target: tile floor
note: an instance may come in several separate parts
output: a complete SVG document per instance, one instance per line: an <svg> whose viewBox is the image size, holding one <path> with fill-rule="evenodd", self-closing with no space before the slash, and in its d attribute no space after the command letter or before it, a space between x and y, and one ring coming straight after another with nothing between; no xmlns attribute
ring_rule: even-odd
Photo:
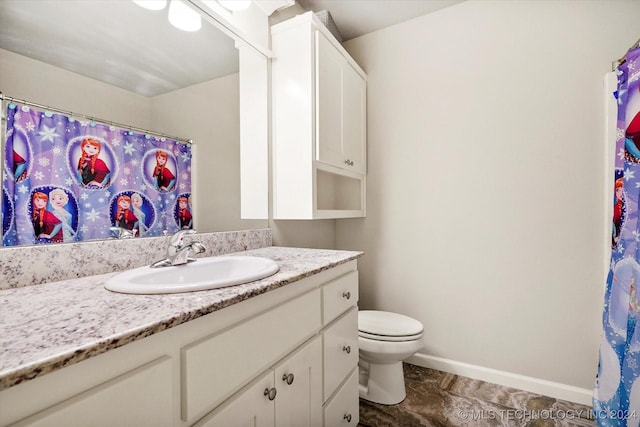
<svg viewBox="0 0 640 427"><path fill-rule="evenodd" d="M595 426L589 407L515 389L404 363L407 398L398 405L382 405L360 400L360 420L359 427L476 426L524 426L528 427L567 426Z"/></svg>

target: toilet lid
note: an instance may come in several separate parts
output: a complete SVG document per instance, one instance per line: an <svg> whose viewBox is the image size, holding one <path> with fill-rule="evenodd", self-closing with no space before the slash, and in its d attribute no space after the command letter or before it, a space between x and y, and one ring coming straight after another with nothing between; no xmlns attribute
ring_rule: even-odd
<svg viewBox="0 0 640 427"><path fill-rule="evenodd" d="M361 336L398 337L408 338L409 337L421 335L423 331L423 325L418 321L410 317L395 313L372 310L363 310L358 312L358 328Z"/></svg>

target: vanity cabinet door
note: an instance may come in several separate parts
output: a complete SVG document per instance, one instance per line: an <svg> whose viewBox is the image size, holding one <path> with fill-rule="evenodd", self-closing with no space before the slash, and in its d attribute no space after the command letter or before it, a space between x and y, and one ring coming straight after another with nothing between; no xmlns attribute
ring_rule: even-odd
<svg viewBox="0 0 640 427"><path fill-rule="evenodd" d="M155 426L160 427L173 425L173 377L171 357L163 357L158 359L65 401L51 408L36 414L21 422L14 424L14 426L51 427L80 427L89 426L100 427Z"/></svg>
<svg viewBox="0 0 640 427"><path fill-rule="evenodd" d="M316 337L279 363L217 408L193 427L263 427L267 426L288 427L322 427L322 355L321 339Z"/></svg>
<svg viewBox="0 0 640 427"><path fill-rule="evenodd" d="M270 370L219 407L201 421L194 425L194 427L275 427L274 406L274 401L270 397L277 398L277 393L273 394L274 386L274 372Z"/></svg>
<svg viewBox="0 0 640 427"><path fill-rule="evenodd" d="M275 378L277 393L275 404L276 426L281 427L318 427L322 425L322 342L320 337L318 336L286 359L275 368Z"/></svg>

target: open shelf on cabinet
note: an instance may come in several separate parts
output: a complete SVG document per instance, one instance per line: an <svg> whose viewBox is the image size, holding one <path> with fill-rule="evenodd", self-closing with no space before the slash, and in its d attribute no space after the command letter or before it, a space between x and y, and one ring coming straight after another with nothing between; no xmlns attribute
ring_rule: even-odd
<svg viewBox="0 0 640 427"><path fill-rule="evenodd" d="M342 172L337 172L331 168L323 167L316 165L315 170L315 184L314 217L319 218L338 218L361 217L365 216L365 181L364 176L357 174L351 174L347 175Z"/></svg>

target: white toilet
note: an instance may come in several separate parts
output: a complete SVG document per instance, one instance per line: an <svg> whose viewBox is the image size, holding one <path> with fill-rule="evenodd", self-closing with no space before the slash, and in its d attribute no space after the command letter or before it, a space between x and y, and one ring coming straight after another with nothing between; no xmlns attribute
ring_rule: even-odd
<svg viewBox="0 0 640 427"><path fill-rule="evenodd" d="M418 321L410 317L390 312L370 310L363 310L358 312L360 398L377 403L392 405L401 402L406 395L402 361L414 355L423 345L423 325Z"/></svg>

